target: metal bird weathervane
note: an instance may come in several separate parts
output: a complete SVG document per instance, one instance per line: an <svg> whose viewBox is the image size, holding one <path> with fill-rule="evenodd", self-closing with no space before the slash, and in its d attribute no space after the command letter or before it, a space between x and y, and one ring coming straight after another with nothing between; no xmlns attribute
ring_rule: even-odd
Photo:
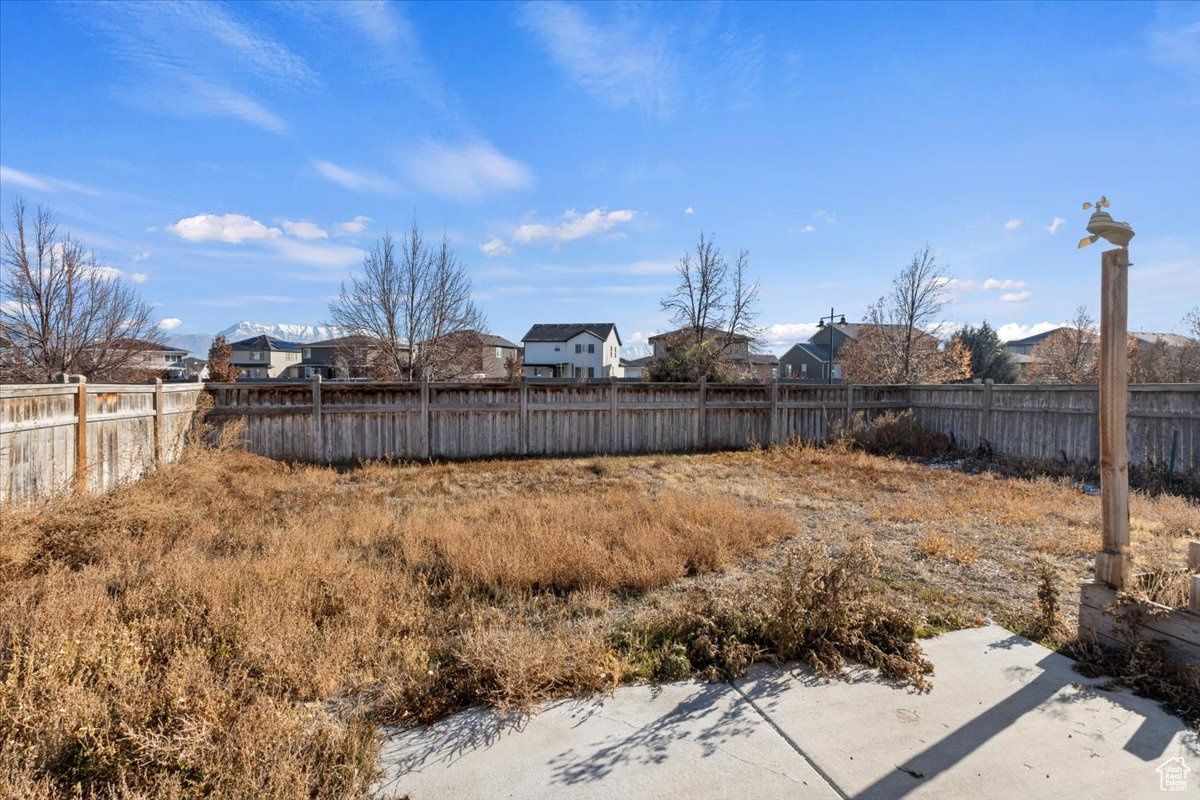
<svg viewBox="0 0 1200 800"><path fill-rule="evenodd" d="M1126 248L1135 234L1128 222L1116 222L1104 209L1110 207L1110 201L1103 195L1095 204L1095 211L1090 218L1086 229L1090 235L1080 240L1077 248L1083 248L1102 238L1119 247ZM1082 207L1086 210L1093 207L1093 203L1085 202Z"/></svg>

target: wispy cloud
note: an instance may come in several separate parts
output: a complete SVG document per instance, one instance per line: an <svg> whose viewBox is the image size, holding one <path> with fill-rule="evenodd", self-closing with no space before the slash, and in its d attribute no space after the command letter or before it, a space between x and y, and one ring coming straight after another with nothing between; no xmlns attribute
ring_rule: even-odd
<svg viewBox="0 0 1200 800"><path fill-rule="evenodd" d="M379 174L351 169L326 160L317 160L312 162L312 166L318 174L330 181L349 190L358 191L390 192L395 190L395 184L387 178Z"/></svg>
<svg viewBox="0 0 1200 800"><path fill-rule="evenodd" d="M68 192L82 194L94 197L105 197L106 193L98 189L84 185L52 177L34 174L18 170L4 165L0 165L0 184L9 184L30 190L48 193Z"/></svg>
<svg viewBox="0 0 1200 800"><path fill-rule="evenodd" d="M559 244L606 233L619 224L630 223L637 213L629 208L611 211L597 208L581 215L573 209L567 210L556 224L528 223L520 225L513 234L513 240L518 243L550 242Z"/></svg>
<svg viewBox="0 0 1200 800"><path fill-rule="evenodd" d="M689 205L684 209L683 214L690 216L694 214L694 208Z"/></svg>
<svg viewBox="0 0 1200 800"><path fill-rule="evenodd" d="M668 117L674 109L680 92L680 70L667 32L639 22L633 15L625 14L615 20L601 22L582 9L565 3L526 3L520 14L522 25L536 36L556 64L574 82L607 105L616 108L635 107L651 116Z"/></svg>
<svg viewBox="0 0 1200 800"><path fill-rule="evenodd" d="M532 174L526 165L500 152L489 141L477 140L458 146L426 139L402 157L411 180L431 193L449 199L461 201L474 201L494 193L524 189L532 184Z"/></svg>
<svg viewBox="0 0 1200 800"><path fill-rule="evenodd" d="M1032 293L1029 291L1020 291L1016 292L1008 292L1000 295L999 300L1006 303L1022 303L1027 301L1032 297Z"/></svg>
<svg viewBox="0 0 1200 800"><path fill-rule="evenodd" d="M280 221L281 227L290 235L304 240L329 239L329 233L311 221L292 221L284 219Z"/></svg>
<svg viewBox="0 0 1200 800"><path fill-rule="evenodd" d="M1004 223L1005 230L1010 230L1010 231L1018 229L1021 227L1022 223L1021 219L1010 219Z"/></svg>
<svg viewBox="0 0 1200 800"><path fill-rule="evenodd" d="M997 290L1006 290L1023 288L1027 285L1025 281L1013 279L1004 279L1000 280L992 278L988 278L982 283L981 288L988 291Z"/></svg>
<svg viewBox="0 0 1200 800"><path fill-rule="evenodd" d="M1055 216L1050 225L1045 227L1045 230L1051 234L1056 234L1060 227L1065 223L1065 219Z"/></svg>
<svg viewBox="0 0 1200 800"><path fill-rule="evenodd" d="M494 238L478 246L480 252L489 257L494 257L512 254L512 248L506 245L502 239L498 238Z"/></svg>
<svg viewBox="0 0 1200 800"><path fill-rule="evenodd" d="M816 228L811 224L806 224L801 227L798 230L799 233L804 234L815 232Z"/></svg>
<svg viewBox="0 0 1200 800"><path fill-rule="evenodd" d="M1155 20L1148 28L1146 34L1149 58L1160 65L1184 71L1194 77L1200 77L1200 11L1195 4L1183 3L1157 3Z"/></svg>
<svg viewBox="0 0 1200 800"><path fill-rule="evenodd" d="M317 84L317 77L304 60L285 45L235 18L227 7L214 3L175 2L171 3L129 3L81 4L72 7L72 13L103 35L113 54L131 67L121 93L131 104L156 112L180 116L205 116L230 117L278 134L288 128L285 121L253 97L249 82L292 90Z"/></svg>
<svg viewBox="0 0 1200 800"><path fill-rule="evenodd" d="M824 210L819 210L813 213L812 217L827 225L834 225L837 221L837 216L835 213Z"/></svg>
<svg viewBox="0 0 1200 800"><path fill-rule="evenodd" d="M179 328L182 324L182 320L178 318L167 318L160 320L159 325L160 328L166 331L170 331Z"/></svg>

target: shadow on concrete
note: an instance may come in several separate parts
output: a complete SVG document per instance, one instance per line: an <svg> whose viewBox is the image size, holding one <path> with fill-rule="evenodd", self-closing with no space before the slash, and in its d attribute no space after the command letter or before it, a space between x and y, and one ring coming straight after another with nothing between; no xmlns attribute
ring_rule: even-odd
<svg viewBox="0 0 1200 800"><path fill-rule="evenodd" d="M583 748L570 748L554 756L550 761L555 783L574 785L603 780L619 766L649 766L664 763L672 744L688 739L701 746L701 757L708 757L717 752L725 741L748 734L762 721L748 704L734 694L726 683L704 685L686 700L673 706L647 726L631 726L628 735L614 736ZM610 721L628 725L625 721L605 716L602 703L594 712ZM721 699L731 695L737 698L721 710Z"/></svg>

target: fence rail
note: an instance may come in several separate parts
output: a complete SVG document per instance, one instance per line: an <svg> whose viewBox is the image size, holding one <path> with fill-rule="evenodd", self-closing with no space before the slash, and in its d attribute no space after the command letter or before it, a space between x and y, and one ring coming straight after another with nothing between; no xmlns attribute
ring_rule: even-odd
<svg viewBox="0 0 1200 800"><path fill-rule="evenodd" d="M66 385L0 386L0 503L21 502L69 490L101 492L175 458L202 388L213 394L215 416L245 418L247 448L269 458L324 463L347 463L375 459L473 458L508 455L578 455L684 451L735 448L798 439L817 443L828 438L832 426L861 415L868 419L889 410L911 409L920 425L951 435L964 450L984 445L1000 456L1094 463L1098 450L1096 386L989 385L907 386L818 385L784 382L754 385L539 381L511 384L314 382L162 385ZM1200 384L1130 387L1128 437L1131 464L1151 460L1183 471L1200 469Z"/></svg>

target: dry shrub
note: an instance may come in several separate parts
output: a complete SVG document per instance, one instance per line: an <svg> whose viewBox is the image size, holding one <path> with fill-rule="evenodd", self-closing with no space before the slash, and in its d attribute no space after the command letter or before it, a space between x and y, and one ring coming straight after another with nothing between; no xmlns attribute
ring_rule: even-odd
<svg viewBox="0 0 1200 800"><path fill-rule="evenodd" d="M925 428L918 424L911 410L896 412L889 410L869 421L859 412L849 426L833 424L833 438L845 440L856 448L875 455L927 458L936 458L948 455L955 451L955 444L952 438L938 432Z"/></svg>
<svg viewBox="0 0 1200 800"><path fill-rule="evenodd" d="M742 675L750 664L763 658L804 661L826 679L844 675L848 661L875 667L888 677L925 691L931 687L927 677L933 667L924 657L916 637L922 618L886 600L876 586L880 564L867 540L859 539L843 549L831 552L813 546L805 549L798 560L789 558L771 583L754 582L732 593L694 593L673 608L649 613L618 634L617 645L635 665L655 679L672 679L691 669L716 678L728 679Z"/></svg>

